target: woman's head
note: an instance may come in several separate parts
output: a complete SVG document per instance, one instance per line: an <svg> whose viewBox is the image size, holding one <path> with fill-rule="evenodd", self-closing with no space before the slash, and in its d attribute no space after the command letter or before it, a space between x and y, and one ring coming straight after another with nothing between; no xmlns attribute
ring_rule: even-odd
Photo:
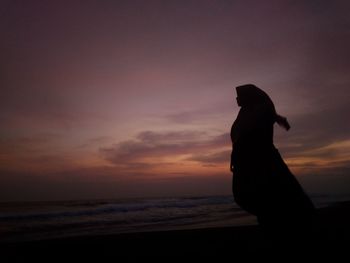
<svg viewBox="0 0 350 263"><path fill-rule="evenodd" d="M269 112L272 119L287 130L289 130L290 126L286 118L277 114L273 103L269 96L265 92L259 88L252 84L247 84L236 87L237 97L237 103L240 107L248 109L253 107L260 106Z"/></svg>
<svg viewBox="0 0 350 263"><path fill-rule="evenodd" d="M265 105L274 108L272 101L269 97L265 92L254 85L252 84L245 84L247 85L243 85L236 87L237 97L237 102L240 107L247 107L259 105Z"/></svg>

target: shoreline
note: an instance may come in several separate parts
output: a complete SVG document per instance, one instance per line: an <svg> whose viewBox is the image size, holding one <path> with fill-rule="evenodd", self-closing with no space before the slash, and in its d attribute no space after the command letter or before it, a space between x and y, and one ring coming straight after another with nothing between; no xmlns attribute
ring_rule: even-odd
<svg viewBox="0 0 350 263"><path fill-rule="evenodd" d="M258 225L248 225L246 226L221 227L145 232L126 233L106 235L70 237L17 243L0 243L3 256L13 260L48 260L52 255L56 259L61 258L74 257L78 259L125 259L171 257L190 258L223 257L237 256L276 255L284 246L268 239ZM350 243L350 201L338 203L328 207L318 209L313 240L305 249L314 256L319 255L338 256L346 252ZM299 248L297 239L293 246L284 248L299 254L294 248Z"/></svg>

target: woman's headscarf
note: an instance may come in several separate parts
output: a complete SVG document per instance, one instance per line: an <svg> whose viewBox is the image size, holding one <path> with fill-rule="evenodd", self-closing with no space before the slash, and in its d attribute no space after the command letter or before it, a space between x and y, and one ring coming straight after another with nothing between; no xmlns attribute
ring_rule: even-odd
<svg viewBox="0 0 350 263"><path fill-rule="evenodd" d="M267 108L272 115L272 119L285 129L288 130L290 129L290 126L286 118L278 114L277 113L275 109L274 105L271 99L270 98L264 91L252 84L246 84L248 85L244 85L236 87L236 90L239 102L241 107L243 108L247 108L252 107L258 105L262 105Z"/></svg>

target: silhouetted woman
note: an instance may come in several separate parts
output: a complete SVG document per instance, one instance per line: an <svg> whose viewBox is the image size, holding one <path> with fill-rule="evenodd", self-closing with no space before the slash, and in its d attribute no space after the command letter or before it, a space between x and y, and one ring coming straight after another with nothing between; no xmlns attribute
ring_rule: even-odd
<svg viewBox="0 0 350 263"><path fill-rule="evenodd" d="M237 103L241 108L231 130L232 148L231 163L230 167L233 174L233 181L232 188L234 197L237 204L243 209L256 216L260 225L269 232L290 231L290 233L300 233L310 226L311 221L314 211L314 206L290 171L273 143L273 127L275 122L287 130L291 129L287 119L277 114L273 102L266 93L254 85L250 84L236 87L237 95Z"/></svg>

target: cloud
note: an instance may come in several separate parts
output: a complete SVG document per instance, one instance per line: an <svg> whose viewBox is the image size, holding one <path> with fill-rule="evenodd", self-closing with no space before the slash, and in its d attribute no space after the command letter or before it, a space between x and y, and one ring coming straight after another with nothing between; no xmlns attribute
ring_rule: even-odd
<svg viewBox="0 0 350 263"><path fill-rule="evenodd" d="M145 132L141 132L135 137L139 140L145 143L153 144L157 144L176 143L176 142L181 143L187 142L189 143L199 139L200 138L206 135L206 133L205 132L193 131L182 131L168 132L162 133L150 131L143 131Z"/></svg>
<svg viewBox="0 0 350 263"><path fill-rule="evenodd" d="M332 107L322 108L312 112L307 112L289 119L292 129L287 133L276 126L275 127L276 135L274 140L284 154L289 157L296 157L304 152L323 147L331 144L349 139L350 124L347 119L347 113L350 109L348 103L346 104L340 104Z"/></svg>
<svg viewBox="0 0 350 263"><path fill-rule="evenodd" d="M235 99L235 93L234 88L230 87L224 87L226 88L216 93L214 90L210 90L211 93L205 94L205 98L200 98L203 100L210 98L210 100L203 104L201 103L197 103L187 104L186 109L188 106L189 110L181 109L171 110L169 113L161 114L158 118L173 125L179 124L190 125L195 125L199 126L204 124L205 125L216 126L221 127L223 123L231 121L232 116L236 115L239 109L236 104ZM225 96L220 96L219 93L225 93ZM230 92L230 96L226 96L226 92ZM203 95L204 91L202 91L199 93ZM195 96L200 96L199 94Z"/></svg>
<svg viewBox="0 0 350 263"><path fill-rule="evenodd" d="M155 166L177 164L188 161L197 161L204 158L201 153L205 152L209 153L230 145L229 135L226 133L214 136L210 136L204 132L188 131L156 132L150 131L145 131L140 133L132 140L123 141L110 147L100 148L100 152L105 159L118 166L126 168L135 168L144 166L146 169ZM197 158L195 157L188 158L188 156L193 156L194 154L198 154ZM222 158L216 157L218 160ZM214 158L210 158L213 162Z"/></svg>
<svg viewBox="0 0 350 263"><path fill-rule="evenodd" d="M300 151L298 156L294 157L287 158L288 162L291 166L301 168L305 170L313 170L314 173L316 169L317 170L325 170L329 171L333 169L335 170L339 168L348 166L350 162L350 140L343 140L328 144L324 146L320 147L316 147L311 149L307 149L303 151Z"/></svg>
<svg viewBox="0 0 350 263"><path fill-rule="evenodd" d="M229 163L230 161L231 150L224 150L226 151L222 151L208 154L200 154L194 155L187 160L189 160L198 162L204 165L213 165L225 163Z"/></svg>
<svg viewBox="0 0 350 263"><path fill-rule="evenodd" d="M110 142L112 139L112 137L110 136L99 136L91 138L88 139L83 143L76 147L82 149L88 148L92 146L100 146L101 144L105 144Z"/></svg>

